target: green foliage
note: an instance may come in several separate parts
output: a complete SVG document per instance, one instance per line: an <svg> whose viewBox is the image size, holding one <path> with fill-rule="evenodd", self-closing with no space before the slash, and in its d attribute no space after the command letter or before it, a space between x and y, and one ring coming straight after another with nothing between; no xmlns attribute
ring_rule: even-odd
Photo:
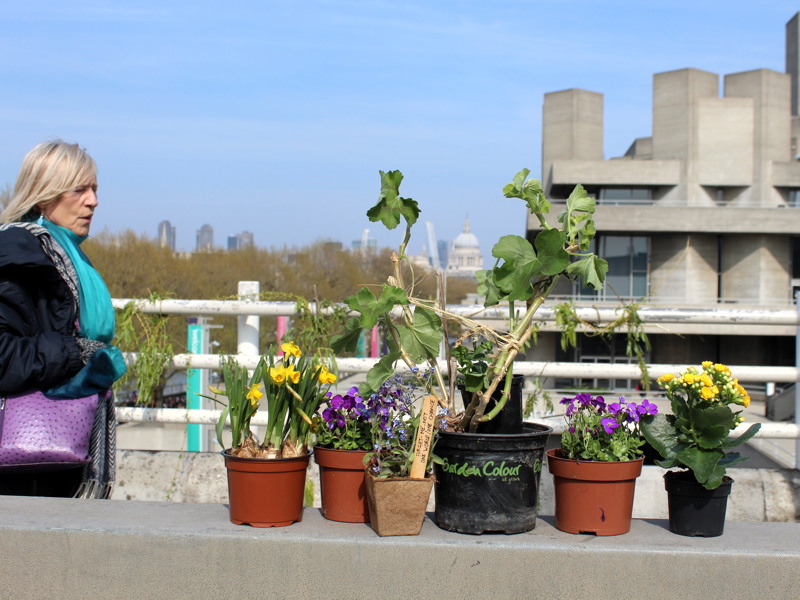
<svg viewBox="0 0 800 600"><path fill-rule="evenodd" d="M708 361L703 363L701 370L691 367L676 377L671 374L663 376L658 380L665 390L671 404L672 415L660 414L643 418L641 427L646 440L663 458L656 463L665 468L682 466L692 471L696 480L707 489L715 489L722 483L727 467L747 459L736 452L726 452L726 449L735 447L753 437L760 428L760 424L754 424L739 438L730 438L728 434L744 420L739 411L731 410L731 405L748 406L751 399L745 390L732 375L726 366Z"/></svg>
<svg viewBox="0 0 800 600"><path fill-rule="evenodd" d="M401 171L392 171L386 172L380 171L381 183L381 190L378 203L366 213L371 222L381 221L389 230L395 229L400 223L403 217L409 226L415 224L420 212L416 202L408 198L399 197L399 187L403 177Z"/></svg>
<svg viewBox="0 0 800 600"><path fill-rule="evenodd" d="M120 380L115 383L117 389L129 385L133 379L136 383L138 395L137 404L150 407L161 393L172 358L175 353L167 327L169 319L166 315L154 314L145 314L137 309L134 302L129 302L119 314L116 323L116 342L122 351L137 353L137 358ZM155 302L161 298L156 294L150 294L150 301Z"/></svg>
<svg viewBox="0 0 800 600"><path fill-rule="evenodd" d="M466 391L474 393L487 388L489 384L488 380L488 362L490 358L489 354L495 346L488 340L473 341L471 345L458 344L451 349L452 356L456 359L459 366L458 371L463 377L463 383Z"/></svg>

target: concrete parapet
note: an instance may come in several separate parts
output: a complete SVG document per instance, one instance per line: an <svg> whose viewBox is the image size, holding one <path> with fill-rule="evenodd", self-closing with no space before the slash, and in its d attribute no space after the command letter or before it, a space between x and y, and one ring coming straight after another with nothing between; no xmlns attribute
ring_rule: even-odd
<svg viewBox="0 0 800 600"><path fill-rule="evenodd" d="M226 475L222 457L217 453L201 453L127 450L118 452L118 477L112 499L118 500L208 503L227 503ZM728 519L734 521L765 521L796 522L800 513L800 472L790 469L764 469L736 468L728 471L735 481L728 506ZM644 466L642 475L637 481L634 509L634 517L663 519L667 517L667 500L663 482L663 469L653 466ZM554 500L552 478L544 466L540 488L540 514L554 514ZM315 506L320 507L317 468L312 459L309 476L315 487ZM434 509L432 500L428 508Z"/></svg>
<svg viewBox="0 0 800 600"><path fill-rule="evenodd" d="M12 497L0 497L0 597L20 600L108 598L147 599L250 598L381 599L443 597L509 599L647 598L651 600L713 596L729 599L800 598L800 547L797 543L800 525L793 523L728 522L724 535L717 538L686 538L669 533L664 520L634 520L630 533L608 538L567 534L554 529L552 517L539 518L535 530L524 534L471 536L442 531L427 517L419 536L379 538L368 525L336 523L324 520L317 509L306 509L303 521L284 528L258 529L230 524L226 506L219 504L111 501Z"/></svg>

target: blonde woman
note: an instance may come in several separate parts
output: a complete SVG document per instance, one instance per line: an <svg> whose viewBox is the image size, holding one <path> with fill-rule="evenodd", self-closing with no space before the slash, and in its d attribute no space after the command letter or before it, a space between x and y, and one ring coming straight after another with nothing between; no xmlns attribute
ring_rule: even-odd
<svg viewBox="0 0 800 600"><path fill-rule="evenodd" d="M88 153L77 145L57 140L36 145L24 158L10 203L2 213L0 231L0 393L3 397L39 389L49 398L77 398L99 393L100 398L92 432L91 459L88 465L69 469L25 471L0 469L0 494L109 497L114 474L114 406L108 389L126 371L121 351L109 344L114 336L115 318L110 296L104 282L80 248L89 233L98 202L96 165Z"/></svg>

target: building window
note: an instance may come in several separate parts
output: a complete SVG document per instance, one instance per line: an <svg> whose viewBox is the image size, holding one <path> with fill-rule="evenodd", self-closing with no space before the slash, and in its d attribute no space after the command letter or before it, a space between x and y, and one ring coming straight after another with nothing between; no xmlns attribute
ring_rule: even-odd
<svg viewBox="0 0 800 600"><path fill-rule="evenodd" d="M603 187L598 190L597 201L601 204L619 205L630 204L653 204L652 190L649 188L632 188L610 187Z"/></svg>
<svg viewBox="0 0 800 600"><path fill-rule="evenodd" d="M649 258L650 242L649 237L641 236L610 236L598 235L595 239L593 244L598 249L597 254L608 262L608 270L604 288L598 292L586 287L576 291L576 295L583 299L614 300L623 300L636 301L645 298L649 292Z"/></svg>
<svg viewBox="0 0 800 600"><path fill-rule="evenodd" d="M796 208L800 208L800 189L789 189L787 202L788 206Z"/></svg>

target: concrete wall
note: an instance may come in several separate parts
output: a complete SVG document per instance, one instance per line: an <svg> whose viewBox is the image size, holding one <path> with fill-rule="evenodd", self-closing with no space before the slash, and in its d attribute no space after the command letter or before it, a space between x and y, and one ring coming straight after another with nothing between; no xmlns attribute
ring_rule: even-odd
<svg viewBox="0 0 800 600"><path fill-rule="evenodd" d="M419 536L379 538L368 525L326 522L317 510L307 509L301 522L282 528L258 529L230 524L226 506L219 504L182 504L61 499L0 497L0 597L19 600L108 598L190 600L209 598L343 599L394 600L399 598L520 599L557 599L646 598L653 600L714 596L731 600L762 598L800 598L800 550L797 543L800 525L793 523L728 522L721 538L688 538L669 533L664 520L633 520L630 533L607 538L558 532L550 515L539 518L534 530L525 534L468 536L440 530L427 516Z"/></svg>

